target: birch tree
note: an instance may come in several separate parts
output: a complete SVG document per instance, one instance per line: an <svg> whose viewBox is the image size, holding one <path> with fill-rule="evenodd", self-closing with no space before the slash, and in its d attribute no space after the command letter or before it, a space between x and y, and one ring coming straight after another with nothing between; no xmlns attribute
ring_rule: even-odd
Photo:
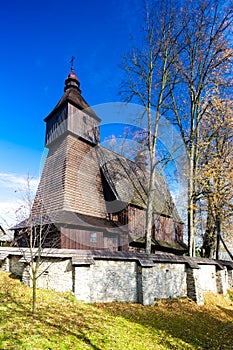
<svg viewBox="0 0 233 350"><path fill-rule="evenodd" d="M127 73L127 79L125 86L129 89L124 89L128 102L135 98L145 107L148 133L148 143L150 163L150 177L147 207L146 252L150 251L153 194L156 151L156 146L158 135L158 126L161 115L165 114L178 129L185 145L188 158L188 206L187 210L188 222L188 234L189 256L195 256L197 188L197 173L200 162L200 123L206 111L207 106L205 102L207 96L211 96L211 91L216 85L229 86L230 68L232 61L232 44L231 40L233 11L232 0L225 2L216 0L184 1L178 3L174 1L164 2L153 1L146 7L145 28L144 32L145 40L142 48L135 50L126 58L124 68ZM151 113L152 107L155 112Z"/></svg>
<svg viewBox="0 0 233 350"><path fill-rule="evenodd" d="M215 86L222 84L226 86L229 76L229 67L232 60L232 52L231 48L232 44L229 40L229 35L232 30L232 2L223 3L222 1L210 0L203 0L199 1L183 1L179 13L180 22L183 29L179 44L180 48L174 68L175 82L171 83L172 107L176 122L187 151L189 166L187 177L188 177L188 234L189 256L195 256L196 218L196 191L197 173L200 160L200 149L199 145L200 133L200 124L202 119L206 112L206 97Z"/></svg>
<svg viewBox="0 0 233 350"><path fill-rule="evenodd" d="M170 71L176 56L176 43L179 36L179 32L177 32L175 10L169 5L169 1L159 2L161 1L153 1L145 4L145 24L143 32L143 42L141 47L135 48L129 54L124 57L123 64L123 68L126 74L126 78L123 82L121 92L127 102L134 101L138 102L145 108L145 113L141 117L139 124L146 128L147 132L146 140L149 156L149 175L148 192L146 212L146 232L145 239L146 243L145 247L146 253L151 253L151 239L154 213L153 210L153 202L155 187L156 150L158 135L159 122L166 109L166 102L169 98L170 80Z"/></svg>

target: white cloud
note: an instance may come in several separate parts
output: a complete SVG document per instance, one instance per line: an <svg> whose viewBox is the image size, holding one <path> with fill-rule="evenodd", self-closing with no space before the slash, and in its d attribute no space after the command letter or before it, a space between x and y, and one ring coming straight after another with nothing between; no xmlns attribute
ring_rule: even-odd
<svg viewBox="0 0 233 350"><path fill-rule="evenodd" d="M20 203L18 202L0 202L0 226L1 224L4 228L8 228L14 225L17 221L17 217L16 212L20 206Z"/></svg>
<svg viewBox="0 0 233 350"><path fill-rule="evenodd" d="M2 187L14 189L16 191L19 189L25 189L29 187L31 190L35 190L35 189L38 185L38 179L28 177L28 175L21 175L9 173L0 173L0 186Z"/></svg>
<svg viewBox="0 0 233 350"><path fill-rule="evenodd" d="M0 224L4 227L8 227L13 225L19 220L17 217L17 211L25 202L25 197L30 193L31 198L32 200L37 190L39 179L29 178L27 175L10 173L0 173Z"/></svg>

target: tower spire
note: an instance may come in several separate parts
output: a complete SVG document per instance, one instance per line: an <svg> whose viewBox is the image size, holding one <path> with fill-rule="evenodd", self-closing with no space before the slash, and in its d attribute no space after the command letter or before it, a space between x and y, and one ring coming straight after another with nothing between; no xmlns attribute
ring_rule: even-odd
<svg viewBox="0 0 233 350"><path fill-rule="evenodd" d="M74 62L75 58L76 57L72 56L70 61L71 65L71 72L74 72Z"/></svg>
<svg viewBox="0 0 233 350"><path fill-rule="evenodd" d="M66 80L65 81L65 86L64 90L65 92L69 89L76 89L81 95L81 91L79 87L80 86L80 82L78 81L78 77L76 75L74 71L74 62L75 58L73 55L70 61L71 66L71 70Z"/></svg>

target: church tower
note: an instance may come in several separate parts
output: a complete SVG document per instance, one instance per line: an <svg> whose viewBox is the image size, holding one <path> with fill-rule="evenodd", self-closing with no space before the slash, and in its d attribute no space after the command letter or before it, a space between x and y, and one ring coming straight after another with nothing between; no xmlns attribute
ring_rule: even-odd
<svg viewBox="0 0 233 350"><path fill-rule="evenodd" d="M80 83L72 66L71 70L65 82L64 93L61 99L49 115L45 118L46 126L46 131L45 144L49 151L38 188L33 208L33 212L35 216L44 215L61 219L65 214L67 222L67 214L76 213L102 218L106 218L106 210L103 192L101 182L101 177L95 148L99 142L99 124L101 120L90 107L81 94Z"/></svg>
<svg viewBox="0 0 233 350"><path fill-rule="evenodd" d="M64 95L62 97L51 113L45 118L46 126L46 147L50 147L50 145L60 137L68 133L72 134L83 139L92 144L96 145L99 141L99 122L101 121L81 95L80 84L72 66L71 71L65 81Z"/></svg>

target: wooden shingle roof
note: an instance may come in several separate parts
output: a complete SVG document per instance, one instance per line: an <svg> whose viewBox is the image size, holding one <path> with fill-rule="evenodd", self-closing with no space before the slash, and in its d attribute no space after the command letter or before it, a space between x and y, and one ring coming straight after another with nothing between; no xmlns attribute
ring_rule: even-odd
<svg viewBox="0 0 233 350"><path fill-rule="evenodd" d="M83 229L97 229L112 232L116 229L118 229L117 223L109 220L105 218L100 218L92 216L80 214L80 213L62 210L58 210L60 211L55 212L39 217L35 216L29 219L24 220L13 227L12 230L18 229L22 229L26 227L38 226L43 225L49 225L54 224L58 226L79 227Z"/></svg>
<svg viewBox="0 0 233 350"><path fill-rule="evenodd" d="M144 170L137 166L136 163L103 147L99 146L96 149L100 167L104 176L115 196L117 200L128 204L132 204L142 208L146 208L147 202L148 184L149 174L148 170ZM177 222L181 222L181 219L176 208L166 182L162 174L157 172L154 197L154 211L158 213L172 218Z"/></svg>
<svg viewBox="0 0 233 350"><path fill-rule="evenodd" d="M130 160L111 151L101 146L93 147L85 142L71 135L67 135L65 139L58 144L50 148L40 182L33 210L37 212L46 214L57 213L62 211L69 212L105 219L110 211L106 206L106 190L112 192L115 200L114 205L120 202L125 203L124 208L129 204L146 209L147 198L148 172L143 170ZM161 174L156 174L156 188L154 196L154 211L160 214L173 218L175 222L181 222L180 218L169 191L165 179ZM103 175L108 185L108 190L103 182ZM44 209L40 210L42 204Z"/></svg>
<svg viewBox="0 0 233 350"><path fill-rule="evenodd" d="M55 113L61 109L64 105L69 103L81 110L85 110L85 113L89 114L91 116L99 122L101 121L101 120L90 107L86 100L82 97L81 92L79 88L80 84L77 77L74 73L75 72L71 72L65 82L65 91L62 97L57 104L50 114L44 119L47 122L54 114Z"/></svg>

